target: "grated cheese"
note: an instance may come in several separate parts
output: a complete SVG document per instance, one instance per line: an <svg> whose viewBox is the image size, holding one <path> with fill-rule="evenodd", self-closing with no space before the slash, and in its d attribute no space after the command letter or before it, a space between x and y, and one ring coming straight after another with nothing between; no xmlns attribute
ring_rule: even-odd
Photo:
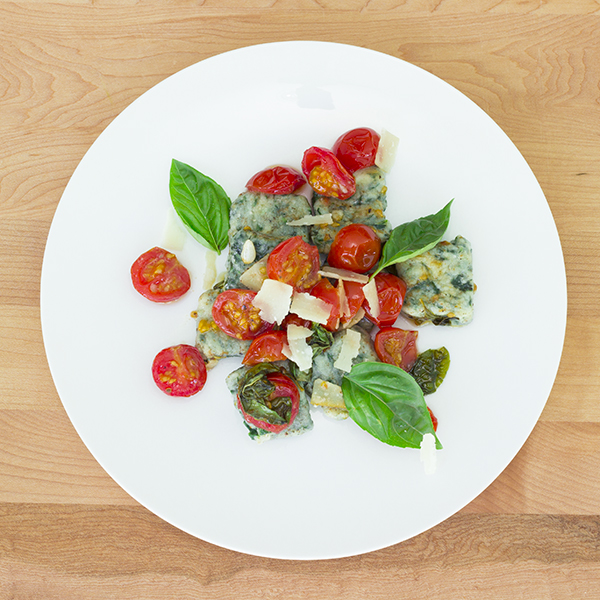
<svg viewBox="0 0 600 600"><path fill-rule="evenodd" d="M395 161L399 141L398 137L386 130L383 130L381 135L375 160L376 165L385 172L389 172L393 166Z"/></svg>
<svg viewBox="0 0 600 600"><path fill-rule="evenodd" d="M320 299L307 293L295 292L293 295L289 311L297 315L301 318L309 320L323 325L327 323L332 309L331 305Z"/></svg>
<svg viewBox="0 0 600 600"><path fill-rule="evenodd" d="M425 433L420 446L420 460L424 465L424 470L426 474L431 475L436 472L437 464L437 453L435 436L430 433Z"/></svg>
<svg viewBox="0 0 600 600"><path fill-rule="evenodd" d="M368 302L371 314L375 319L379 316L381 311L380 306L375 279L376 278L372 278L363 288L363 292L365 296L366 301Z"/></svg>
<svg viewBox="0 0 600 600"><path fill-rule="evenodd" d="M353 359L357 357L360 349L361 335L356 330L348 329L345 333L342 343L341 351L333 366L336 368L346 372L351 372Z"/></svg>
<svg viewBox="0 0 600 600"><path fill-rule="evenodd" d="M325 214L313 215L307 215L301 218L287 223L288 226L298 226L321 225L326 225L333 224L333 219L331 213L323 213Z"/></svg>
<svg viewBox="0 0 600 600"><path fill-rule="evenodd" d="M284 345L283 352L286 357L296 363L301 371L306 371L312 367L313 350L306 340L312 335L312 331L306 327L290 324L287 329L287 347Z"/></svg>
<svg viewBox="0 0 600 600"><path fill-rule="evenodd" d="M260 309L259 315L264 320L270 323L275 323L280 324L289 312L290 304L293 292L293 287L285 283L275 280L269 279L265 279L260 289L257 293L252 303L256 307Z"/></svg>

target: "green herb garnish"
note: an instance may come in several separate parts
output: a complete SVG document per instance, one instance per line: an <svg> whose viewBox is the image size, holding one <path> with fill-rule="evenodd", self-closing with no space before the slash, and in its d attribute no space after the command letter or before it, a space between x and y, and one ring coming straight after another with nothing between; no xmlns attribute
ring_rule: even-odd
<svg viewBox="0 0 600 600"><path fill-rule="evenodd" d="M231 201L221 186L210 178L185 163L173 159L171 164L169 188L173 207L190 233L204 246L220 254L228 245L229 215Z"/></svg>
<svg viewBox="0 0 600 600"><path fill-rule="evenodd" d="M444 380L450 365L450 356L448 350L444 347L437 349L431 349L419 354L415 363L411 370L411 374L419 385L425 395L434 393Z"/></svg>

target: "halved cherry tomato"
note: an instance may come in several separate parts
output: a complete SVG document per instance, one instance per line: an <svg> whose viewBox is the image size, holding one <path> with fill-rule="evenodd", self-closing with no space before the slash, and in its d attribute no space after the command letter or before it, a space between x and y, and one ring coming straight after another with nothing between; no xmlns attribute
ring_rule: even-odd
<svg viewBox="0 0 600 600"><path fill-rule="evenodd" d="M357 128L347 132L338 138L333 147L333 152L345 168L351 173L363 168L374 165L377 152L380 140L380 134L369 128Z"/></svg>
<svg viewBox="0 0 600 600"><path fill-rule="evenodd" d="M244 340L252 339L271 329L274 325L262 320L259 314L259 309L252 304L257 292L245 289L231 289L220 293L213 304L212 313L213 318L218 327L229 336Z"/></svg>
<svg viewBox="0 0 600 600"><path fill-rule="evenodd" d="M375 277L376 286L380 304L380 313L377 317L373 317L367 301L363 304L367 318L376 324L380 327L388 326L393 324L399 316L407 289L405 282L397 276L384 272L380 272Z"/></svg>
<svg viewBox="0 0 600 600"><path fill-rule="evenodd" d="M271 411L274 411L277 418L278 423L272 423L264 419L251 414L252 408L249 403L245 405L238 392L238 406L246 422L260 429L274 433L278 433L288 428L293 422L298 414L300 398L298 388L292 379L283 373L273 372L263 375L273 387L268 397L261 399L260 403ZM262 411L258 410L254 413L258 415Z"/></svg>
<svg viewBox="0 0 600 600"><path fill-rule="evenodd" d="M434 430L435 431L437 431L438 425L438 420L433 413L429 407L427 407L431 418Z"/></svg>
<svg viewBox="0 0 600 600"><path fill-rule="evenodd" d="M134 288L146 298L152 301L162 303L174 301L181 297L190 289L191 283L189 272L179 261L174 254L158 247L154 247L141 255L133 264L131 268L131 277Z"/></svg>
<svg viewBox="0 0 600 600"><path fill-rule="evenodd" d="M356 190L356 185L354 177L345 168L331 151L320 147L312 147L304 152L302 163L302 169L305 176L312 188L318 193L322 195L335 197L343 200L348 198L354 194Z"/></svg>
<svg viewBox="0 0 600 600"><path fill-rule="evenodd" d="M293 313L289 313L283 320L281 324L282 329L287 330L287 327L291 324L304 327L310 329L312 325L312 321L304 319L297 315Z"/></svg>
<svg viewBox="0 0 600 600"><path fill-rule="evenodd" d="M290 167L277 165L263 170L257 173L246 184L247 190L261 193L282 195L283 194L291 194L305 184L306 180L300 172Z"/></svg>
<svg viewBox="0 0 600 600"><path fill-rule="evenodd" d="M342 315L341 320L342 324L345 324L354 319L365 300L363 289L363 284L351 281L343 281L344 288L348 307L348 314Z"/></svg>
<svg viewBox="0 0 600 600"><path fill-rule="evenodd" d="M307 291L319 281L320 257L318 249L304 241L301 236L295 236L284 241L274 248L267 260L267 276L271 279L275 279L293 286L297 291Z"/></svg>
<svg viewBox="0 0 600 600"><path fill-rule="evenodd" d="M339 326L341 314L340 297L338 290L331 284L329 280L324 278L319 281L310 291L309 294L326 302L331 305L331 312L328 320L324 327L330 331L336 331Z"/></svg>
<svg viewBox="0 0 600 600"><path fill-rule="evenodd" d="M381 242L373 228L363 224L349 224L338 231L332 243L327 260L328 264L334 267L345 269L358 273L366 273L376 265L381 255Z"/></svg>
<svg viewBox="0 0 600 600"><path fill-rule="evenodd" d="M182 344L163 349L156 356L152 365L152 376L158 387L166 394L179 397L188 397L197 393L204 387L207 379L207 372L204 360L197 348L186 344Z"/></svg>
<svg viewBox="0 0 600 600"><path fill-rule="evenodd" d="M254 339L251 343L242 361L243 364L249 365L253 365L264 362L273 362L287 359L282 350L287 342L287 332L283 330L264 332Z"/></svg>
<svg viewBox="0 0 600 600"><path fill-rule="evenodd" d="M399 328L391 327L383 327L376 335L374 341L375 350L380 360L386 363L398 366L407 372L411 370L416 361L418 353L417 348L418 331L404 330Z"/></svg>

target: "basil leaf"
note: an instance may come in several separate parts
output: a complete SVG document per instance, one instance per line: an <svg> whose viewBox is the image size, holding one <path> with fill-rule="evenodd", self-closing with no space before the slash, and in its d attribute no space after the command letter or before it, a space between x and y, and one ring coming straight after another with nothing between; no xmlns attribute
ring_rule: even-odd
<svg viewBox="0 0 600 600"><path fill-rule="evenodd" d="M381 441L394 446L419 448L425 433L435 434L432 421L421 389L412 376L400 368L386 363L372 362L364 362L353 366L351 372L345 375L342 381L342 389L344 400L350 416L360 427ZM436 436L436 446L439 450L442 446Z"/></svg>
<svg viewBox="0 0 600 600"><path fill-rule="evenodd" d="M191 234L204 246L220 254L228 245L229 215L231 201L221 186L210 178L185 163L173 159L171 164L169 188L173 207Z"/></svg>
<svg viewBox="0 0 600 600"><path fill-rule="evenodd" d="M380 261L373 276L385 268L397 263L402 262L429 250L435 246L442 238L448 226L450 217L450 208L453 201L451 200L445 207L435 214L420 218L410 222L402 224L393 229L389 238L383 247Z"/></svg>

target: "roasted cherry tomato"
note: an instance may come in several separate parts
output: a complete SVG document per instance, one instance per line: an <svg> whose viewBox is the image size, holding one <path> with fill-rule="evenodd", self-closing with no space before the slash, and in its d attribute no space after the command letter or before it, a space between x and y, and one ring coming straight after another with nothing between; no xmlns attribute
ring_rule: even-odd
<svg viewBox="0 0 600 600"><path fill-rule="evenodd" d="M282 329L286 330L289 325L292 324L310 329L312 325L312 321L304 319L297 315L293 313L289 313L284 319L281 325Z"/></svg>
<svg viewBox="0 0 600 600"><path fill-rule="evenodd" d="M418 355L417 346L418 331L404 330L393 327L384 327L375 335L374 346L380 361L397 366L409 373L416 361Z"/></svg>
<svg viewBox="0 0 600 600"><path fill-rule="evenodd" d="M174 254L158 247L154 247L140 256L133 264L131 268L131 275L133 286L138 292L151 301L163 303L177 300L189 290L191 283L189 272L178 260Z"/></svg>
<svg viewBox="0 0 600 600"><path fill-rule="evenodd" d="M331 312L327 323L323 325L328 331L336 331L339 326L341 314L340 297L339 293L336 287L333 286L328 279L322 279L309 291L310 295L314 296L328 303L331 307Z"/></svg>
<svg viewBox="0 0 600 600"><path fill-rule="evenodd" d="M179 397L188 397L197 393L204 387L207 377L207 372L204 360L197 348L190 345L182 344L163 349L155 358L152 365L152 376L158 387L166 394Z"/></svg>
<svg viewBox="0 0 600 600"><path fill-rule="evenodd" d="M358 273L365 273L376 266L381 254L381 242L373 228L362 224L349 224L338 231L332 243L327 260L328 264L334 267L345 269Z"/></svg>
<svg viewBox="0 0 600 600"><path fill-rule="evenodd" d="M251 343L242 361L245 365L254 365L259 363L280 361L286 358L282 351L287 341L287 333L283 330L264 332L254 339Z"/></svg>
<svg viewBox="0 0 600 600"><path fill-rule="evenodd" d="M246 184L247 190L261 193L282 195L283 194L291 194L305 184L306 180L300 172L290 167L284 166L274 166L256 173Z"/></svg>
<svg viewBox="0 0 600 600"><path fill-rule="evenodd" d="M367 318L376 324L380 327L388 326L393 324L399 316L407 288L405 282L397 276L382 271L375 276L376 286L380 304L380 313L377 317L373 317L367 301L363 304Z"/></svg>
<svg viewBox="0 0 600 600"><path fill-rule="evenodd" d="M377 152L380 140L380 134L369 128L358 128L349 131L338 138L333 147L333 151L336 156L344 167L351 173L363 168L374 165Z"/></svg>
<svg viewBox="0 0 600 600"><path fill-rule="evenodd" d="M259 314L259 309L251 304L257 293L246 289L231 289L220 293L213 304L212 315L215 322L221 330L232 337L243 340L253 339L262 333L271 329L274 325L262 320Z"/></svg>
<svg viewBox="0 0 600 600"><path fill-rule="evenodd" d="M435 431L437 431L438 424L438 420L435 416L434 414L429 407L427 407L431 418L434 430Z"/></svg>
<svg viewBox="0 0 600 600"><path fill-rule="evenodd" d="M365 298L363 290L363 284L351 281L345 281L343 282L348 308L348 313L341 316L341 320L342 324L346 324L356 317L357 314L364 302Z"/></svg>
<svg viewBox="0 0 600 600"><path fill-rule="evenodd" d="M262 430L278 433L289 427L297 416L299 409L300 397L298 388L294 381L287 375L277 370L271 365L264 363L250 368L240 382L238 390L238 407L247 423Z"/></svg>
<svg viewBox="0 0 600 600"><path fill-rule="evenodd" d="M349 173L331 151L320 147L312 147L304 152L302 163L302 169L305 176L311 186L318 194L335 197L343 200L348 198L354 194L356 190L356 184L353 175Z"/></svg>
<svg viewBox="0 0 600 600"><path fill-rule="evenodd" d="M320 258L318 249L304 241L301 236L294 236L277 245L270 254L267 261L267 276L271 279L275 279L293 286L297 291L307 291L319 281Z"/></svg>

